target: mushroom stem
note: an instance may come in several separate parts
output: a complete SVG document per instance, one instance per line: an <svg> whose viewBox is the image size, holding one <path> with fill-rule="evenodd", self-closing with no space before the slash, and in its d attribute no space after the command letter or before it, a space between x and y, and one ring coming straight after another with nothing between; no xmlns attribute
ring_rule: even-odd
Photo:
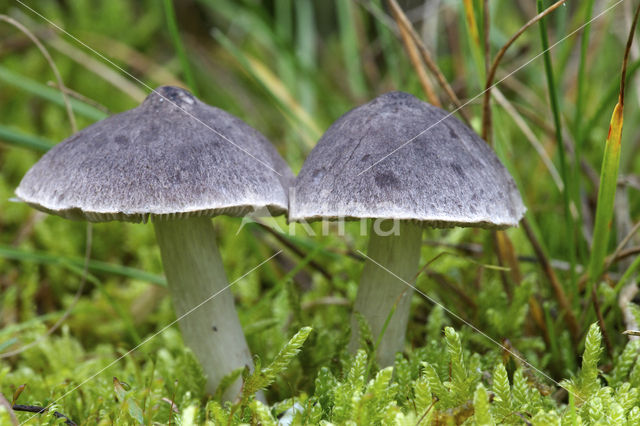
<svg viewBox="0 0 640 426"><path fill-rule="evenodd" d="M174 308L185 343L194 353L207 376L206 390L213 395L223 377L235 370L246 366L253 367L252 358L235 309L233 295L227 287L228 283L219 251L216 242L215 233L210 218L200 217L193 217L179 220L154 220L155 231ZM241 381L237 380L224 393L223 400L232 400L240 393ZM202 304L205 300L214 297Z"/></svg>
<svg viewBox="0 0 640 426"><path fill-rule="evenodd" d="M369 241L367 259L363 270L354 307L354 314L351 321L352 331L349 348L352 353L359 348L359 329L355 313L361 313L369 324L375 344L378 340L390 313L395 309L377 348L377 360L381 367L393 365L396 353L403 350L405 336L410 310L410 303L414 290L407 283L413 285L418 270L422 237L422 228L419 224L408 221L398 221L398 231L394 234L381 230L374 220ZM387 229L386 225L381 227Z"/></svg>

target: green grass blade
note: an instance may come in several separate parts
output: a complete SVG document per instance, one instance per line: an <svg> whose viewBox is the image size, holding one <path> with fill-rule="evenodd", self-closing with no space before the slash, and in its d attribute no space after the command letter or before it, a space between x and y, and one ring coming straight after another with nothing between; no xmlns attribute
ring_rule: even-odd
<svg viewBox="0 0 640 426"><path fill-rule="evenodd" d="M314 70L317 65L316 54L317 56L317 43L316 22L314 8L312 0L297 0L295 3L295 9L297 28L295 39L297 42L296 53L304 70ZM298 79L297 95L303 108L310 113L314 113L316 102L316 94L314 88L310 79L306 76Z"/></svg>
<svg viewBox="0 0 640 426"><path fill-rule="evenodd" d="M41 264L56 265L72 265L77 268L82 267L84 263L84 259L67 257L40 252L31 251L19 249L4 245L0 245L0 257L23 262L33 262ZM96 272L100 272L122 276L133 279L149 282L158 285L166 287L166 281L164 277L146 272L138 269L95 260L89 260L89 270Z"/></svg>
<svg viewBox="0 0 640 426"><path fill-rule="evenodd" d="M356 32L354 2L341 0L336 0L336 6L340 31L340 36L347 77L351 88L354 94L359 97L363 96L366 92L366 84L363 75L362 65L360 59L360 50L358 46L358 40Z"/></svg>
<svg viewBox="0 0 640 426"><path fill-rule="evenodd" d="M54 144L47 140L34 135L26 134L3 125L0 125L0 140L10 145L30 149L37 151L44 152L48 151Z"/></svg>
<svg viewBox="0 0 640 426"><path fill-rule="evenodd" d="M589 279L586 297L589 298L594 285L599 279L604 267L604 260L609 239L610 230L612 226L613 214L620 162L621 140L623 125L623 120L626 80L628 61L638 19L640 15L640 3L636 8L625 49L620 80L620 88L618 100L613 112L608 132L602 164L595 219L591 256L589 266Z"/></svg>
<svg viewBox="0 0 640 426"><path fill-rule="evenodd" d="M46 100L64 108L64 102L62 94L57 90L15 73L0 65L0 81L12 86L16 87L28 93ZM88 104L76 99L70 99L73 112L79 115L94 121L98 121L106 118L108 114Z"/></svg>
<svg viewBox="0 0 640 426"><path fill-rule="evenodd" d="M275 30L278 36L283 42L288 43L293 39L293 21L292 17L293 13L293 9L292 0L280 0L275 3L275 16L276 26Z"/></svg>
<svg viewBox="0 0 640 426"><path fill-rule="evenodd" d="M578 151L580 147L579 132L580 126L584 111L584 101L586 93L586 88L585 81L587 62L587 54L589 46L590 33L591 27L590 22L593 11L594 0L587 0L586 13L584 20L587 23L583 30L582 35L580 51L580 60L577 79L577 97L574 121L574 136L576 139L576 160L579 160Z"/></svg>
<svg viewBox="0 0 640 426"><path fill-rule="evenodd" d="M481 85L485 80L485 70L484 57L482 45L480 38L479 28L476 17L476 13L473 2L472 0L464 0L463 5L466 25L468 41Z"/></svg>
<svg viewBox="0 0 640 426"><path fill-rule="evenodd" d="M560 109L551 59L549 51L549 43L546 25L546 17L539 20L540 35L542 47L544 54L543 56L549 96L554 122L556 142L560 164L560 172L564 187L563 192L564 213L566 225L567 240L569 244L568 256L571 267L570 270L572 289L575 292L576 279L575 268L576 262L575 249L575 224L570 209L570 193L574 185L568 180L568 169L562 133L562 124L560 116ZM537 5L538 13L544 12L545 7L542 0L537 0Z"/></svg>
<svg viewBox="0 0 640 426"><path fill-rule="evenodd" d="M191 91L196 96L198 96L198 92L195 80L182 40L180 34L173 4L173 0L164 0L163 5L169 33L174 47L178 55L185 80Z"/></svg>
<svg viewBox="0 0 640 426"><path fill-rule="evenodd" d="M587 64L587 54L589 46L590 33L591 27L590 22L593 12L594 0L587 0L586 9L586 14L584 20L587 23L581 36L580 57L577 80L577 92L575 112L573 127L573 132L575 144L574 149L574 161L571 168L572 196L577 213L578 227L583 223L582 203L580 201L580 195L582 187L580 177L580 166L582 159L583 139L580 134L584 110L586 91L586 87L585 80ZM586 262L587 254L583 238L576 241L579 257L582 262Z"/></svg>
<svg viewBox="0 0 640 426"><path fill-rule="evenodd" d="M620 159L621 137L623 122L623 103L617 102L612 115L609 132L606 142L604 156L602 163L600 183L598 194L591 255L588 269L589 275L589 287L585 297L590 297L591 289L602 273L612 222Z"/></svg>
<svg viewBox="0 0 640 426"><path fill-rule="evenodd" d="M289 83L287 87L291 88L293 83L296 79L295 62L290 55L284 54L292 44L294 34L293 5L291 0L280 0L275 3L275 30L274 39L277 39L283 47L279 49L281 53L276 56L277 60L278 72L282 80Z"/></svg>

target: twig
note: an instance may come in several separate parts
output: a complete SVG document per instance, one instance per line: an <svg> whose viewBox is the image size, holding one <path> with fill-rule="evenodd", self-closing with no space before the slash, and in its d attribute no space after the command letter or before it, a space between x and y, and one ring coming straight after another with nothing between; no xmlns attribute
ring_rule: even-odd
<svg viewBox="0 0 640 426"><path fill-rule="evenodd" d="M550 282L559 304L564 311L567 322L574 345L578 340L580 332L580 328L574 315L566 295L552 267L526 218L522 218L521 224L536 254L545 274Z"/></svg>
<svg viewBox="0 0 640 426"><path fill-rule="evenodd" d="M430 53L416 32L402 9L398 4L396 0L387 0L391 10L400 26L405 28L410 34L419 50L426 65L433 74L441 87L450 99L455 108L467 125L469 125L469 119L465 112L462 108L462 104L458 98L435 62L432 58Z"/></svg>
<svg viewBox="0 0 640 426"><path fill-rule="evenodd" d="M73 98L77 99L94 107L109 115L113 113L108 108L100 103L82 94L67 87L63 87L62 89L65 93ZM46 86L54 87L55 83L48 81Z"/></svg>
<svg viewBox="0 0 640 426"><path fill-rule="evenodd" d="M441 103L434 91L428 76L424 68L424 66L415 43L411 36L405 27L401 25L398 16L394 14L398 24L401 38L413 67L417 74L423 89L430 103L436 106L440 107Z"/></svg>
<svg viewBox="0 0 640 426"><path fill-rule="evenodd" d="M604 270L608 270L612 265L615 261L619 260L621 254L624 248L637 232L640 228L640 222L637 222L619 244L613 253L608 259L605 263Z"/></svg>
<svg viewBox="0 0 640 426"><path fill-rule="evenodd" d="M638 19L640 12L640 3L635 12L632 25L630 29L627 41L625 48L625 52L622 66L619 99L620 106L624 106L624 102L626 83L626 74L628 65L628 61L634 37Z"/></svg>
<svg viewBox="0 0 640 426"><path fill-rule="evenodd" d="M491 113L489 103L490 103L491 91L493 83L498 66L509 47L530 27L563 4L567 0L559 0L544 11L535 16L517 31L505 44L498 52L488 72L487 77L483 101L483 116L482 137L486 142L491 132Z"/></svg>
<svg viewBox="0 0 640 426"><path fill-rule="evenodd" d="M438 397L433 397L431 404L429 406L420 418L416 424L416 426L419 426L420 424L425 418L428 414L430 410L434 407L435 403L439 401Z"/></svg>
<svg viewBox="0 0 640 426"><path fill-rule="evenodd" d="M46 407L31 405L22 405L16 404L11 408L15 411L35 413L41 414L47 412L49 409ZM55 410L53 414L56 418L64 418L67 425L76 426L77 424L70 419L70 418L63 414Z"/></svg>
<svg viewBox="0 0 640 426"><path fill-rule="evenodd" d="M635 246L627 249L622 250L613 256L614 255L610 256L611 260L612 265L613 264L621 260L634 255L640 253L640 246Z"/></svg>
<svg viewBox="0 0 640 426"><path fill-rule="evenodd" d="M177 404L172 400L166 397L162 397L161 399L164 403L165 402L170 405L170 411L172 411L174 413L180 413L180 412L177 407Z"/></svg>
<svg viewBox="0 0 640 426"><path fill-rule="evenodd" d="M527 417L524 416L526 415L520 412L516 412L515 414L522 419L522 420L527 426L531 426L534 424L530 422Z"/></svg>

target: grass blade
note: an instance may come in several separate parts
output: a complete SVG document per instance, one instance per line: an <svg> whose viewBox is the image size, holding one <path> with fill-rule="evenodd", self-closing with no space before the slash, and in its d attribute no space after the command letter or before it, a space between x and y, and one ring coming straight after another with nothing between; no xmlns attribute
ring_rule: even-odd
<svg viewBox="0 0 640 426"><path fill-rule="evenodd" d="M575 290L576 280L575 268L576 262L575 249L575 224L570 209L570 195L571 189L574 185L569 182L568 175L568 168L562 133L562 122L560 116L560 112L559 99L557 93L554 74L549 49L549 43L545 18L540 18L539 23L540 33L544 64L547 81L547 85L550 103L554 122L556 142L560 164L560 172L563 184L563 188L562 192L564 208L564 213L566 225L565 229L567 241L569 245L568 255L570 264L571 287ZM544 9L543 0L537 0L537 7L538 13L542 13Z"/></svg>
<svg viewBox="0 0 640 426"><path fill-rule="evenodd" d="M621 141L623 122L624 100L627 64L640 9L640 3L636 10L627 42L622 66L619 97L611 118L602 164L595 219L592 248L588 271L589 275L589 282L586 297L590 296L594 285L598 280L603 270L612 222L620 159Z"/></svg>
<svg viewBox="0 0 640 426"><path fill-rule="evenodd" d="M363 72L360 57L360 50L358 44L358 38L356 32L356 19L354 7L354 2L341 0L336 0L336 6L340 31L340 39L350 88L357 97L361 97L365 95L367 90L365 81L363 77Z"/></svg>
<svg viewBox="0 0 640 426"><path fill-rule="evenodd" d="M194 76L180 35L174 8L173 5L173 0L163 0L163 6L167 22L168 29L174 48L177 52L185 80L191 91L196 96L198 96L198 92Z"/></svg>
<svg viewBox="0 0 640 426"><path fill-rule="evenodd" d="M53 145L53 143L47 140L34 135L26 134L3 125L0 125L0 140L10 145L30 149L37 151L44 152L48 151Z"/></svg>
<svg viewBox="0 0 640 426"><path fill-rule="evenodd" d="M485 79L485 67L479 32L474 7L473 0L464 0L463 2L467 32L469 39L469 44L472 52L472 56L481 82Z"/></svg>
<svg viewBox="0 0 640 426"><path fill-rule="evenodd" d="M590 23L592 16L594 4L594 0L587 0L586 9L586 14L584 20L587 24L584 29L582 34L580 50L580 59L577 78L577 89L576 106L573 127L574 141L574 160L571 171L572 193L572 198L574 201L577 214L578 227L584 222L583 216L582 205L580 201L580 196L582 187L580 177L580 166L582 159L582 152L584 139L581 132L581 126L583 118L586 92L586 87L585 80L587 64L587 55L589 44L591 27ZM587 256L585 240L578 237L576 243L578 256L581 262L586 263Z"/></svg>
<svg viewBox="0 0 640 426"><path fill-rule="evenodd" d="M586 88L585 81L587 62L587 52L588 50L591 26L590 22L592 17L593 8L595 0L587 0L587 4L586 15L584 19L587 23L583 30L581 42L580 55L580 60L577 79L577 93L575 114L574 121L574 136L576 139L576 162L579 161L578 151L580 144L580 126L584 109L584 105L583 105L586 94Z"/></svg>
<svg viewBox="0 0 640 426"><path fill-rule="evenodd" d="M12 86L16 87L26 92L55 104L64 108L64 102L62 92L15 73L0 65L0 81ZM94 121L98 121L107 117L106 113L94 107L76 99L71 98L70 102L74 113Z"/></svg>
<svg viewBox="0 0 640 426"><path fill-rule="evenodd" d="M602 163L601 174L594 228L592 249L589 266L589 272L590 282L588 295L593 284L601 275L606 251L608 245L610 230L612 223L615 196L617 184L618 171L620 159L621 137L623 122L623 104L620 98L614 109L611 120Z"/></svg>
<svg viewBox="0 0 640 426"><path fill-rule="evenodd" d="M295 17L297 24L297 28L295 37L296 43L295 51L301 66L306 70L312 70L316 68L317 64L317 41L316 18L312 0L297 0L295 3ZM313 113L316 105L316 94L312 81L307 74L297 79L297 94L301 104L307 112Z"/></svg>
<svg viewBox="0 0 640 426"><path fill-rule="evenodd" d="M0 258L9 259L24 262L33 262L41 264L56 265L71 265L76 268L82 268L85 259L67 257L40 252L19 249L4 245L0 245ZM94 260L89 260L89 270L111 274L120 275L128 278L145 281L158 285L166 287L166 281L164 277L146 272L135 268Z"/></svg>

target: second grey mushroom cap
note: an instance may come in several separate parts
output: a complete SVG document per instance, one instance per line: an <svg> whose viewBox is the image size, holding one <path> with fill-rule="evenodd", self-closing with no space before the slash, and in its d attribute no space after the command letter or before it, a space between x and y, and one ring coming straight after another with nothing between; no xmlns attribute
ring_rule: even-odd
<svg viewBox="0 0 640 426"><path fill-rule="evenodd" d="M468 127L446 112L403 92L390 92L344 114L329 128L308 156L295 182L294 191L291 195L289 219L293 221L327 218L382 218L420 221L430 226L441 227L456 226L505 227L517 225L526 210L513 179L488 145Z"/></svg>
<svg viewBox="0 0 640 426"><path fill-rule="evenodd" d="M69 218L96 221L120 220L138 222L153 217L157 219L196 215L214 216L218 214L241 215L266 206L273 215L286 212L288 204L288 189L293 180L291 171L272 145L264 136L238 118L222 110L205 104L183 89L164 86L151 93L139 107L110 117L86 128L52 148L28 171L16 191L18 197L38 209Z"/></svg>

